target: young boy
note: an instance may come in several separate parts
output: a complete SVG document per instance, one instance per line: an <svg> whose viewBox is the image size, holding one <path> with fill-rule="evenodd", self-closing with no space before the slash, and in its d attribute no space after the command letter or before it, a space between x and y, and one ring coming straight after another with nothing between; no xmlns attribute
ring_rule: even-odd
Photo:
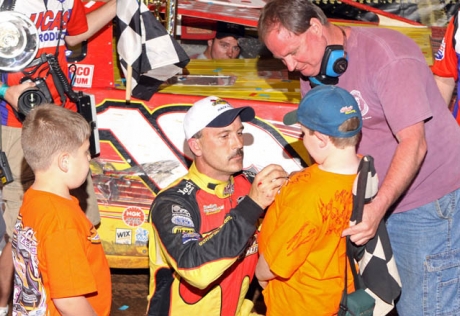
<svg viewBox="0 0 460 316"><path fill-rule="evenodd" d="M334 86L318 86L307 93L300 103L298 110L287 114L284 118L284 124L289 125L299 122L303 133L303 143L316 163L292 176L269 208L264 219L259 240L260 257L256 270L256 276L264 289L263 293L268 315L337 315L344 286L346 255L346 239L341 237L342 231L348 227L352 209L352 189L360 159L357 155L355 147L361 137L362 119L359 108L353 96L341 88ZM353 291L353 278L351 272L348 268L348 290Z"/></svg>
<svg viewBox="0 0 460 316"><path fill-rule="evenodd" d="M35 173L35 180L31 188L26 191L13 234L12 246L15 272L14 279L13 315L109 315L111 304L111 280L109 267L97 231L85 215L79 206L78 200L69 194L69 190L80 186L85 180L89 171L89 145L90 127L81 115L56 105L46 104L34 108L28 115L23 125L21 141L25 159Z"/></svg>

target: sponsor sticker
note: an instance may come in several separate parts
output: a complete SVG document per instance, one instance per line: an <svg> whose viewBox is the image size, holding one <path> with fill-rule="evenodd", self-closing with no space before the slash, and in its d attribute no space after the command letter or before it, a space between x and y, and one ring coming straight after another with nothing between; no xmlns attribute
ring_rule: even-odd
<svg viewBox="0 0 460 316"><path fill-rule="evenodd" d="M116 231L116 238L115 243L118 244L124 244L128 245L132 244L131 238L132 232L130 229L121 229L117 228Z"/></svg>
<svg viewBox="0 0 460 316"><path fill-rule="evenodd" d="M137 227L142 225L145 221L146 216L145 215L142 209L138 207L129 207L123 211L122 216L123 222L127 225L133 227Z"/></svg>
<svg viewBox="0 0 460 316"><path fill-rule="evenodd" d="M143 227L139 227L136 229L135 236L135 241L136 245L146 245L148 241L149 236L147 230L142 228Z"/></svg>
<svg viewBox="0 0 460 316"><path fill-rule="evenodd" d="M75 87L87 88L91 88L94 75L94 65L82 64L74 64L77 66L73 67L70 67L70 74Z"/></svg>

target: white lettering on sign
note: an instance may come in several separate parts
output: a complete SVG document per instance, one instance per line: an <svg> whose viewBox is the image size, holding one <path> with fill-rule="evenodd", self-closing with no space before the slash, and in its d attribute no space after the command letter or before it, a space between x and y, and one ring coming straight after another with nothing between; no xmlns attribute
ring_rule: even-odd
<svg viewBox="0 0 460 316"><path fill-rule="evenodd" d="M94 75L94 65L80 64L75 64L76 68L71 67L71 77L74 83L74 87L89 88L91 88Z"/></svg>

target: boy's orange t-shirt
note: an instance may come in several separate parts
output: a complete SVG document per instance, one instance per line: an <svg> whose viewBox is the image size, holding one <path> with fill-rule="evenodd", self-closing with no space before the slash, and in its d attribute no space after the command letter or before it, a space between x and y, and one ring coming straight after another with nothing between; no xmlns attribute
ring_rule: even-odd
<svg viewBox="0 0 460 316"><path fill-rule="evenodd" d="M23 203L14 229L12 242L15 271L13 309L18 310L36 310L47 311L42 315L60 315L54 304L52 299L80 296L85 296L98 315L109 315L111 304L111 279L109 266L97 231L80 208L76 198L66 199L51 193L29 189L24 196Z"/></svg>
<svg viewBox="0 0 460 316"><path fill-rule="evenodd" d="M268 210L263 222L259 242L259 250L264 256L271 271L279 277L269 281L263 292L265 302L267 306L267 315L337 315L344 286L346 247L345 238L340 237L342 232L348 226L352 210L352 187L356 175L343 175L323 171L315 164L292 176L287 185L283 187ZM353 291L353 275L348 269L348 290Z"/></svg>

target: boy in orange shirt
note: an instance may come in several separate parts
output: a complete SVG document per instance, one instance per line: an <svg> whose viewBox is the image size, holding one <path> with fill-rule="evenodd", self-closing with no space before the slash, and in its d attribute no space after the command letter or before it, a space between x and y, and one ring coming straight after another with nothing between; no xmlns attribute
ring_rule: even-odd
<svg viewBox="0 0 460 316"><path fill-rule="evenodd" d="M111 285L110 270L97 231L82 211L76 198L70 195L69 190L80 186L85 180L88 174L90 157L89 150L90 127L84 118L77 113L56 105L48 104L35 107L28 115L23 124L21 142L25 158L35 174L35 180L31 188L26 191L13 234L12 244L15 273L14 280L13 315L109 315L111 304Z"/></svg>
<svg viewBox="0 0 460 316"><path fill-rule="evenodd" d="M264 289L263 293L268 315L334 315L338 313L339 305L344 287L346 256L346 239L341 237L342 231L349 226L353 202L352 189L360 161L355 149L361 135L362 121L360 110L353 96L344 89L334 86L318 86L307 93L301 101L297 110L289 113L284 117L284 124L289 125L299 122L303 133L303 144L316 163L309 167L291 176L288 183L281 190L265 216L259 238L259 250L260 256L255 275ZM348 270L348 290L353 291L353 274Z"/></svg>

